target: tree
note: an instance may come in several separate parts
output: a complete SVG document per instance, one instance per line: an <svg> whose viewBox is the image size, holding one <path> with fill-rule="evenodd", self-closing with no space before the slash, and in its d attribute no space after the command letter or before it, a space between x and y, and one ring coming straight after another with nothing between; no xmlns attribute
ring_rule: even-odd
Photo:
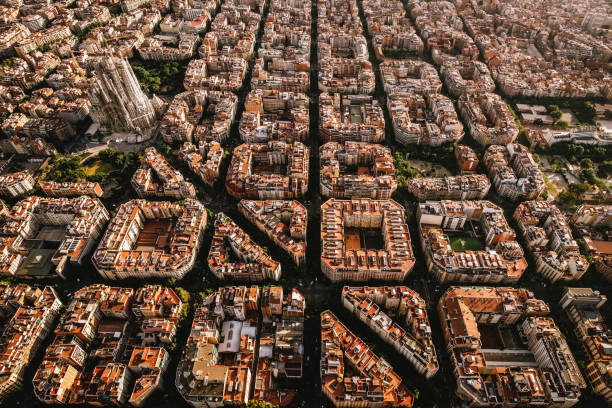
<svg viewBox="0 0 612 408"><path fill-rule="evenodd" d="M180 313L179 318L179 324L182 324L188 316L190 307L190 304L188 303L183 303Z"/></svg>
<svg viewBox="0 0 612 408"><path fill-rule="evenodd" d="M581 156L585 154L585 150L584 146L576 144L570 144L569 146L568 144L568 149L571 155Z"/></svg>
<svg viewBox="0 0 612 408"><path fill-rule="evenodd" d="M97 170L94 174L86 178L90 181L94 182L103 183L107 180L108 176L108 174L99 170Z"/></svg>
<svg viewBox="0 0 612 408"><path fill-rule="evenodd" d="M138 65L133 65L133 70L138 79L141 80L145 81L148 79L149 75L148 71L143 67Z"/></svg>
<svg viewBox="0 0 612 408"><path fill-rule="evenodd" d="M569 127L569 123L567 121L559 120L556 122L556 126L562 129L565 129Z"/></svg>
<svg viewBox="0 0 612 408"><path fill-rule="evenodd" d="M113 161L114 165L118 168L122 168L125 162L125 155L123 152L120 152L116 153L113 159Z"/></svg>
<svg viewBox="0 0 612 408"><path fill-rule="evenodd" d="M112 163L117 152L112 148L108 148L99 152L98 157L104 162L108 163Z"/></svg>
<svg viewBox="0 0 612 408"><path fill-rule="evenodd" d="M577 119L581 122L594 124L596 117L596 109L590 101L584 101L577 104L574 109Z"/></svg>
<svg viewBox="0 0 612 408"><path fill-rule="evenodd" d="M133 67L134 72L142 88L150 92L157 93L161 92L164 93L172 93L182 88L182 84L187 63L181 63L174 61L160 63L152 61L146 61L143 63L134 64ZM163 85L163 92L162 91L162 83Z"/></svg>
<svg viewBox="0 0 612 408"><path fill-rule="evenodd" d="M586 192L590 189L590 185L583 183L574 183L569 185L569 190L574 193L581 194L585 193Z"/></svg>
<svg viewBox="0 0 612 408"><path fill-rule="evenodd" d="M57 158L53 169L48 172L46 179L61 182L74 182L82 180L85 176L84 169L80 165L81 159L77 156L66 158Z"/></svg>
<svg viewBox="0 0 612 408"><path fill-rule="evenodd" d="M599 158L606 158L610 157L611 154L612 156L612 145L607 145L606 147L600 146L589 146L590 152L590 154Z"/></svg>
<svg viewBox="0 0 612 408"><path fill-rule="evenodd" d="M599 176L602 177L606 178L610 175L612 174L612 160L607 160L605 161L599 165L598 172Z"/></svg>
<svg viewBox="0 0 612 408"><path fill-rule="evenodd" d="M593 167L593 163L591 159L587 158L583 158L580 162L581 167L584 169L590 169Z"/></svg>
<svg viewBox="0 0 612 408"><path fill-rule="evenodd" d="M401 174L397 176L397 178L398 188L402 189L406 187L407 185L407 180L405 176Z"/></svg>
<svg viewBox="0 0 612 408"><path fill-rule="evenodd" d="M174 290L176 294L180 297L183 303L189 303L190 299L190 294L188 291L181 287L176 287Z"/></svg>
<svg viewBox="0 0 612 408"><path fill-rule="evenodd" d="M542 119L538 118L534 120L534 125L541 126L545 125L544 124L544 121L543 123Z"/></svg>
<svg viewBox="0 0 612 408"><path fill-rule="evenodd" d="M558 121L562 116L562 112L560 110L557 110L550 112L550 116L556 121Z"/></svg>
<svg viewBox="0 0 612 408"><path fill-rule="evenodd" d="M548 105L547 110L549 114L555 121L559 120L562 116L562 112L560 110L558 105L550 104L552 105Z"/></svg>
<svg viewBox="0 0 612 408"><path fill-rule="evenodd" d="M135 152L129 152L127 156L127 169L126 169L129 173L133 173L135 169L139 167L143 157L139 154Z"/></svg>
<svg viewBox="0 0 612 408"><path fill-rule="evenodd" d="M603 180L597 177L592 169L587 169L582 172L582 177L583 177L585 181L592 185L595 185L601 189L607 189L608 187L607 183Z"/></svg>

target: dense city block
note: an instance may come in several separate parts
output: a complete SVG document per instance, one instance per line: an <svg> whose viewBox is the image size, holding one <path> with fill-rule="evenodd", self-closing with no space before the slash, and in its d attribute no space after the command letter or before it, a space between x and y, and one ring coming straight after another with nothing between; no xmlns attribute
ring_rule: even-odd
<svg viewBox="0 0 612 408"><path fill-rule="evenodd" d="M41 408L47 406L325 408L610 407L612 399L612 229L612 3L608 0L450 0L0 0L0 406Z"/></svg>

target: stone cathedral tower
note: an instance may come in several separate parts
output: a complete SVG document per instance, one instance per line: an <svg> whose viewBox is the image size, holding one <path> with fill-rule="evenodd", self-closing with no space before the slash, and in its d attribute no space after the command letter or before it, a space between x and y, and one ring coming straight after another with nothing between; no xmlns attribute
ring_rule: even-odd
<svg viewBox="0 0 612 408"><path fill-rule="evenodd" d="M89 87L89 97L92 107L90 113L94 121L100 123L102 132L134 132L138 133L151 128L155 125L156 115L152 102L142 90L129 62L122 58L108 56L101 59L94 67L93 71L94 75Z"/></svg>

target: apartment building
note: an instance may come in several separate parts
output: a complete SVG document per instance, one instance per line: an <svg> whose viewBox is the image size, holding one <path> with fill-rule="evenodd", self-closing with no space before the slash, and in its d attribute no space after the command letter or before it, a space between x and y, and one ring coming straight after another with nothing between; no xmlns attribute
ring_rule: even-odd
<svg viewBox="0 0 612 408"><path fill-rule="evenodd" d="M385 92L390 96L398 94L402 95L407 94L411 95L414 94L426 95L434 93L439 94L442 88L442 83L435 68L430 64L426 62L418 60L389 60L379 64L379 68L381 79Z"/></svg>
<svg viewBox="0 0 612 408"><path fill-rule="evenodd" d="M603 397L608 403L612 403L612 358L608 351L612 346L612 331L608 325L607 319L602 314L601 307L606 303L607 297L596 290L589 288L566 288L564 295L559 303L575 326L574 333L581 343L586 353L587 358L585 372L593 392Z"/></svg>
<svg viewBox="0 0 612 408"><path fill-rule="evenodd" d="M283 92L308 92L310 85L311 14L311 3L292 0L279 0L270 2L268 15L260 41L260 46L257 52L258 57L253 68L251 85L252 89L277 90Z"/></svg>
<svg viewBox="0 0 612 408"><path fill-rule="evenodd" d="M387 99L387 107L391 120L396 141L404 145L411 144L420 144L434 146L439 146L444 143L450 142L455 143L462 139L464 132L463 126L457 115L452 101L447 97L438 93L431 93L424 95L416 92L408 95L395 95Z"/></svg>
<svg viewBox="0 0 612 408"><path fill-rule="evenodd" d="M270 59L260 58L256 59L252 72L251 79L251 83L252 89L265 89L278 90L284 92L307 92L309 89L310 78L309 74L310 70L310 65L309 60L295 59L290 55Z"/></svg>
<svg viewBox="0 0 612 408"><path fill-rule="evenodd" d="M298 141L292 144L279 141L271 141L265 144L245 143L235 148L227 174L225 184L228 193L237 198L260 199L291 199L301 197L307 192L309 172L309 148Z"/></svg>
<svg viewBox="0 0 612 408"><path fill-rule="evenodd" d="M205 27L206 23L205 19L201 18L189 22L192 23L198 22L201 24L189 24L185 26L191 28L195 33L182 32L176 33L164 33L150 37L146 37L137 48L138 53L143 60L164 61L183 61L191 59L195 55L200 39L197 32L202 30L196 26ZM171 16L168 14L160 24L161 29L166 24Z"/></svg>
<svg viewBox="0 0 612 408"><path fill-rule="evenodd" d="M375 86L375 78L371 63L370 61L364 59L334 58L324 58L319 61L318 79L320 91L328 93L355 94L369 94L373 93Z"/></svg>
<svg viewBox="0 0 612 408"><path fill-rule="evenodd" d="M400 281L410 274L415 262L408 226L405 221L404 208L393 200L379 200L363 199L341 200L331 198L321 206L321 238L322 242L321 265L323 273L332 281L366 281L372 279L379 280Z"/></svg>
<svg viewBox="0 0 612 408"><path fill-rule="evenodd" d="M324 29L318 32L341 31L343 29L347 31L350 29L357 31L361 31L363 30L358 10L357 2L354 0L342 0L338 1L326 0L321 0L317 2L317 7L319 11L318 16L318 25Z"/></svg>
<svg viewBox="0 0 612 408"><path fill-rule="evenodd" d="M454 154L457 162L457 166L461 174L471 174L475 173L478 167L479 163L478 156L472 148L466 145L457 144L455 147Z"/></svg>
<svg viewBox="0 0 612 408"><path fill-rule="evenodd" d="M563 380L567 394L568 399L572 402L578 398L580 394L580 390L586 388L586 383L568 345L565 340L565 334L560 331L551 317L536 316L538 317L529 317L523 322L521 327L523 336L526 338L528 347L533 353L538 364L545 368L551 369L554 374ZM557 391L552 386L551 390Z"/></svg>
<svg viewBox="0 0 612 408"><path fill-rule="evenodd" d="M578 245L574 238L570 227L566 218L555 205L544 201L524 201L515 210L513 216L519 227L527 248L536 261L536 271L551 282L578 280L588 270L589 262L580 253Z"/></svg>
<svg viewBox="0 0 612 408"><path fill-rule="evenodd" d="M9 139L2 140L2 149L7 152L21 154L31 152L36 155L47 156L56 149L51 145L43 141L39 138L67 141L72 139L75 134L73 127L85 120L90 112L90 103L81 89L71 88L65 88L56 92L49 88L41 88L31 92L29 100L22 100L26 94L15 96L20 99L2 103L2 111L9 115L7 119L2 125L2 130Z"/></svg>
<svg viewBox="0 0 612 408"><path fill-rule="evenodd" d="M470 405L482 407L512 407L518 404L526 406L562 406L571 407L577 403L586 385L563 335L552 319L546 315L551 311L546 303L534 297L533 293L527 290L508 287L485 287L451 286L438 301L438 311L447 348L457 383L456 395ZM513 350L504 349L504 342L518 332Z"/></svg>
<svg viewBox="0 0 612 408"><path fill-rule="evenodd" d="M405 286L365 287L356 287L344 286L341 295L341 299L344 307L354 314L383 340L392 346L412 364L418 372L429 379L436 374L439 367L437 355L431 334L431 329L426 310L426 303L417 292ZM389 313L395 317L390 317Z"/></svg>
<svg viewBox="0 0 612 408"><path fill-rule="evenodd" d="M190 334L177 368L175 384L179 392L188 404L197 408L219 408L225 406L246 404L251 397L252 391L252 377L258 368L255 359L258 325L260 318L260 290L256 285L249 288L243 286L221 287L203 300L195 312Z"/></svg>
<svg viewBox="0 0 612 408"><path fill-rule="evenodd" d="M255 35L261 21L261 15L252 11L247 12L243 10L237 14L232 7L228 9L220 11L211 23L211 30L204 36L202 44L198 51L201 58L206 58L213 55L226 55L241 58L247 60L251 59L254 51L255 41Z"/></svg>
<svg viewBox="0 0 612 408"><path fill-rule="evenodd" d="M360 61L368 61L369 56L366 39L363 35L362 27L359 20L359 26L351 27L345 32L342 27L331 24L320 31L317 40L317 54L319 63L326 63L335 60L339 62L343 61L350 64ZM320 17L319 21L325 19ZM327 25L330 22L326 21Z"/></svg>
<svg viewBox="0 0 612 408"><path fill-rule="evenodd" d="M508 224L501 208L489 201L444 201L428 201L419 204L416 215L423 250L428 270L440 282L475 282L516 283L528 266L522 249L515 239L515 233ZM461 244L462 240L475 240L481 242L481 249L464 248Z"/></svg>
<svg viewBox="0 0 612 408"><path fill-rule="evenodd" d="M363 34L363 29L356 2L352 0L345 1L321 1L317 3L318 15L317 25L318 29L317 47L318 61L318 77L319 89L326 93L361 94L371 94L374 90L376 81L369 57L367 42Z"/></svg>
<svg viewBox="0 0 612 408"><path fill-rule="evenodd" d="M380 60L385 60L397 56L422 55L424 48L424 44L422 40L418 35L409 18L406 18L406 11L402 3L386 0L382 1L374 0L367 0L363 2L363 8L366 19L367 30L372 35L371 40L375 55Z"/></svg>
<svg viewBox="0 0 612 408"><path fill-rule="evenodd" d="M31 156L38 157L51 157L58 153L57 152L54 146L40 138L33 139L22 137L13 136L8 138L2 139L0 142L0 148L4 153L21 155L31 157Z"/></svg>
<svg viewBox="0 0 612 408"><path fill-rule="evenodd" d="M388 406L401 407L412 407L416 396L403 384L401 377L394 371L390 365L379 357L368 347L366 343L352 332L330 311L321 312L321 351L320 372L322 392L331 402L336 407L368 407L375 408ZM349 366L357 372L349 377L349 373L345 366Z"/></svg>
<svg viewBox="0 0 612 408"><path fill-rule="evenodd" d="M0 195L8 197L17 197L30 191L35 187L36 182L32 176L27 170L14 173L0 174Z"/></svg>
<svg viewBox="0 0 612 408"><path fill-rule="evenodd" d="M299 61L309 66L311 39L311 2L300 2L293 0L279 0L271 2L261 41L260 47L258 51L258 56L266 60L291 56L295 62Z"/></svg>
<svg viewBox="0 0 612 408"><path fill-rule="evenodd" d="M221 212L216 215L214 225L215 229L207 261L209 269L218 279L254 282L269 280L279 281L281 274L281 264L272 258L263 248L258 245L228 216Z"/></svg>
<svg viewBox="0 0 612 408"><path fill-rule="evenodd" d="M390 149L381 145L368 143L347 141L343 143L331 142L322 145L319 150L320 170L320 190L322 195L334 198L356 198L389 199L397 187L394 164Z"/></svg>
<svg viewBox="0 0 612 408"><path fill-rule="evenodd" d="M604 25L608 25L608 26L612 25L612 16L602 13L590 12L585 15L583 20L581 24L584 29L588 31L591 31L595 29L600 28Z"/></svg>
<svg viewBox="0 0 612 408"><path fill-rule="evenodd" d="M306 207L297 200L267 200L263 201L253 200L241 200L238 204L238 210L245 218L254 224L257 228L268 236L271 240L288 254L288 255L298 266L306 264L307 211Z"/></svg>
<svg viewBox="0 0 612 408"><path fill-rule="evenodd" d="M239 134L243 142L250 143L264 143L271 140L278 140L286 143L303 142L309 137L309 99L306 94L281 91L274 89L254 89L247 95L242 116L239 125Z"/></svg>
<svg viewBox="0 0 612 408"><path fill-rule="evenodd" d="M17 54L18 55L23 58L27 57L29 53L45 45L68 38L73 35L72 34L69 26L58 24L32 33L27 37L14 44L14 49Z"/></svg>
<svg viewBox="0 0 612 408"><path fill-rule="evenodd" d="M58 56L50 52L42 53L36 52L28 55L27 60L33 64L31 66L24 58L16 58L12 60L7 60L7 65L0 66L0 74L3 74L0 78L0 84L7 86L16 86L24 88L31 87L41 84L47 74L60 64L60 60Z"/></svg>
<svg viewBox="0 0 612 408"><path fill-rule="evenodd" d="M170 362L170 357L167 348L174 339L183 303L172 289L159 286L146 286L136 290L129 288L113 287L97 284L82 288L75 293L62 316L55 331L55 338L47 349L42 361L33 378L34 393L41 403L60 405L81 405L142 406L153 393L161 389L162 377ZM93 367L87 367L91 359L96 363Z"/></svg>
<svg viewBox="0 0 612 408"><path fill-rule="evenodd" d="M91 61L105 56L110 50L115 57L132 59L136 56L141 56L148 59L161 61L179 58L184 55L191 54L195 51L197 37L189 36L180 36L177 30L172 34L168 29L171 19L164 19L164 32L160 34L154 34L154 30L162 21L162 15L167 13L170 4L161 2L150 8L139 8L141 0L124 0L122 4L131 4L128 11L111 18L104 26L91 28L79 46L79 50L88 52L86 58L81 55L75 56L81 66L89 66ZM192 26L197 29L199 25ZM68 51L67 56L71 56Z"/></svg>
<svg viewBox="0 0 612 408"><path fill-rule="evenodd" d="M61 142L65 142L73 139L76 133L70 124L62 119L50 118L28 118L21 131L20 136L24 136L32 138L42 138L54 140Z"/></svg>
<svg viewBox="0 0 612 408"><path fill-rule="evenodd" d="M110 217L108 211L98 199L85 196L73 198L44 198L32 196L17 203L4 217L0 224L2 235L0 242L0 274L4 276L16 276L26 279L48 278L52 268L58 276L65 278L64 269L67 263L81 265L84 259L102 234L104 226ZM45 242L54 249L42 249Z"/></svg>
<svg viewBox="0 0 612 408"><path fill-rule="evenodd" d="M432 55L434 62L439 65L452 61L478 60L479 51L472 38L462 31L463 24L456 10L464 4L457 4L457 9L453 3L439 1L424 3L416 1L412 1L407 4L410 15L414 20L419 33Z"/></svg>
<svg viewBox="0 0 612 408"><path fill-rule="evenodd" d="M495 145L489 146L485 152L483 158L483 163L487 170L491 179L495 186L499 195L504 198L514 201L521 200L534 200L543 192L546 187L543 173L526 146L514 143L505 146L501 145Z"/></svg>
<svg viewBox="0 0 612 408"><path fill-rule="evenodd" d="M572 98L607 95L606 85L610 79L604 56L610 50L610 37L605 35L605 31L594 27L606 20L593 16L610 14L588 2L580 2L574 5L560 4L548 0L536 3L523 0L514 5L511 16L500 18L504 12L502 8L472 5L461 12L467 33L472 36L500 89L506 96L545 97L567 97ZM556 16L551 21L546 16L552 13Z"/></svg>
<svg viewBox="0 0 612 408"><path fill-rule="evenodd" d="M317 24L318 28L317 49L320 63L321 59L334 58L343 58L347 60L356 60L367 61L369 56L367 46L367 42L363 34L363 29L356 1L352 0L334 1L325 0L317 2L318 16Z"/></svg>
<svg viewBox="0 0 612 408"><path fill-rule="evenodd" d="M517 138L519 130L508 107L499 95L491 93L480 92L472 94L464 94L460 96L458 104L460 113L466 123L471 135L477 143L486 146L493 144L499 144L506 145L512 143Z"/></svg>
<svg viewBox="0 0 612 408"><path fill-rule="evenodd" d="M23 101L16 106L22 112L33 119L50 119L60 120L76 126L81 122L86 119L90 112L90 103L85 92L79 88L73 88L63 87L63 89L56 91L50 88L42 88L32 91L30 98L26 101ZM24 125L23 132L31 131L29 122ZM58 139L67 139L67 135ZM78 84L82 86L85 84Z"/></svg>
<svg viewBox="0 0 612 408"><path fill-rule="evenodd" d="M612 226L612 206L608 205L585 205L580 206L572 216L571 222L584 242L587 250L597 271L605 278L609 281L612 281L612 247L610 243L612 240L611 234Z"/></svg>
<svg viewBox="0 0 612 408"><path fill-rule="evenodd" d="M2 6L2 11L3 15L0 21L3 25L3 26L8 25L10 24L8 23L12 23L14 24L19 16L19 8L17 7L10 7Z"/></svg>
<svg viewBox="0 0 612 408"><path fill-rule="evenodd" d="M0 31L0 55L5 55L9 54L13 49L14 45L19 43L23 40L27 39L31 34L30 30L24 25L20 23L11 23L13 24L5 25Z"/></svg>
<svg viewBox="0 0 612 408"><path fill-rule="evenodd" d="M439 69L449 93L456 97L468 93L488 92L491 93L495 91L495 83L492 78L488 66L482 62L477 60L463 60L447 59Z"/></svg>
<svg viewBox="0 0 612 408"><path fill-rule="evenodd" d="M0 307L3 319L2 332L0 339L0 347L3 357L0 367L1 378L0 385L0 397L4 399L22 388L25 372L32 363L45 340L52 331L54 327L55 320L60 313L62 303L54 289L48 285L41 290L24 285L0 285Z"/></svg>
<svg viewBox="0 0 612 408"><path fill-rule="evenodd" d="M162 201L131 200L119 206L92 258L93 265L103 278L113 280L130 278L149 279L153 277L182 279L193 267L203 238L203 233L207 223L207 213L205 207L197 200L185 199L182 204Z"/></svg>
<svg viewBox="0 0 612 408"><path fill-rule="evenodd" d="M260 333L259 349L253 399L280 406L286 406L290 404L297 394L298 390L292 389L283 384L284 381L299 381L302 377L304 354L304 314L306 303L304 296L295 288L286 294L281 286L273 286L261 290L261 303L262 325Z"/></svg>
<svg viewBox="0 0 612 408"><path fill-rule="evenodd" d="M39 181L38 184L43 192L48 196L57 197L70 197L86 195L97 197L101 197L104 193L99 183L95 182L66 182L44 181Z"/></svg>
<svg viewBox="0 0 612 408"><path fill-rule="evenodd" d="M183 84L186 90L207 90L228 91L237 92L242 86L243 81L247 71L248 65L244 59L237 57L222 56L211 56L205 59L192 59L187 67Z"/></svg>
<svg viewBox="0 0 612 408"><path fill-rule="evenodd" d="M490 188L490 183L486 175L474 174L453 176L441 177L425 177L411 178L407 180L407 189L418 201L435 200L481 200L486 196Z"/></svg>
<svg viewBox="0 0 612 408"><path fill-rule="evenodd" d="M181 173L173 168L162 155L158 153L154 147L148 147L145 150L140 168L136 170L131 179L131 184L140 198L155 197L171 197L175 199L195 198L196 194L195 188L192 183L186 181Z"/></svg>
<svg viewBox="0 0 612 408"><path fill-rule="evenodd" d="M477 60L479 56L479 51L474 41L470 36L459 30L448 27L438 27L430 32L428 31L429 27L426 28L421 24L424 16L420 16L421 21L417 21L417 25L421 28L421 34L425 40L425 44L432 54L432 58L437 65L441 65L450 60L451 61L458 59L459 61L470 60Z"/></svg>
<svg viewBox="0 0 612 408"><path fill-rule="evenodd" d="M377 100L370 96L364 95L346 95L321 93L319 97L319 131L322 142L339 142L350 141L374 143L381 143L385 137L385 123L383 111Z"/></svg>
<svg viewBox="0 0 612 408"><path fill-rule="evenodd" d="M235 117L238 100L236 95L228 91L197 90L180 93L175 96L161 120L159 127L159 131L165 143L182 142L206 142L211 141L222 142L229 137L230 129Z"/></svg>
<svg viewBox="0 0 612 408"><path fill-rule="evenodd" d="M178 154L178 158L186 163L193 172L198 175L201 180L206 184L212 187L218 179L221 162L226 152L217 141L211 141L207 142L200 142L197 147L193 144L189 142L184 143Z"/></svg>

